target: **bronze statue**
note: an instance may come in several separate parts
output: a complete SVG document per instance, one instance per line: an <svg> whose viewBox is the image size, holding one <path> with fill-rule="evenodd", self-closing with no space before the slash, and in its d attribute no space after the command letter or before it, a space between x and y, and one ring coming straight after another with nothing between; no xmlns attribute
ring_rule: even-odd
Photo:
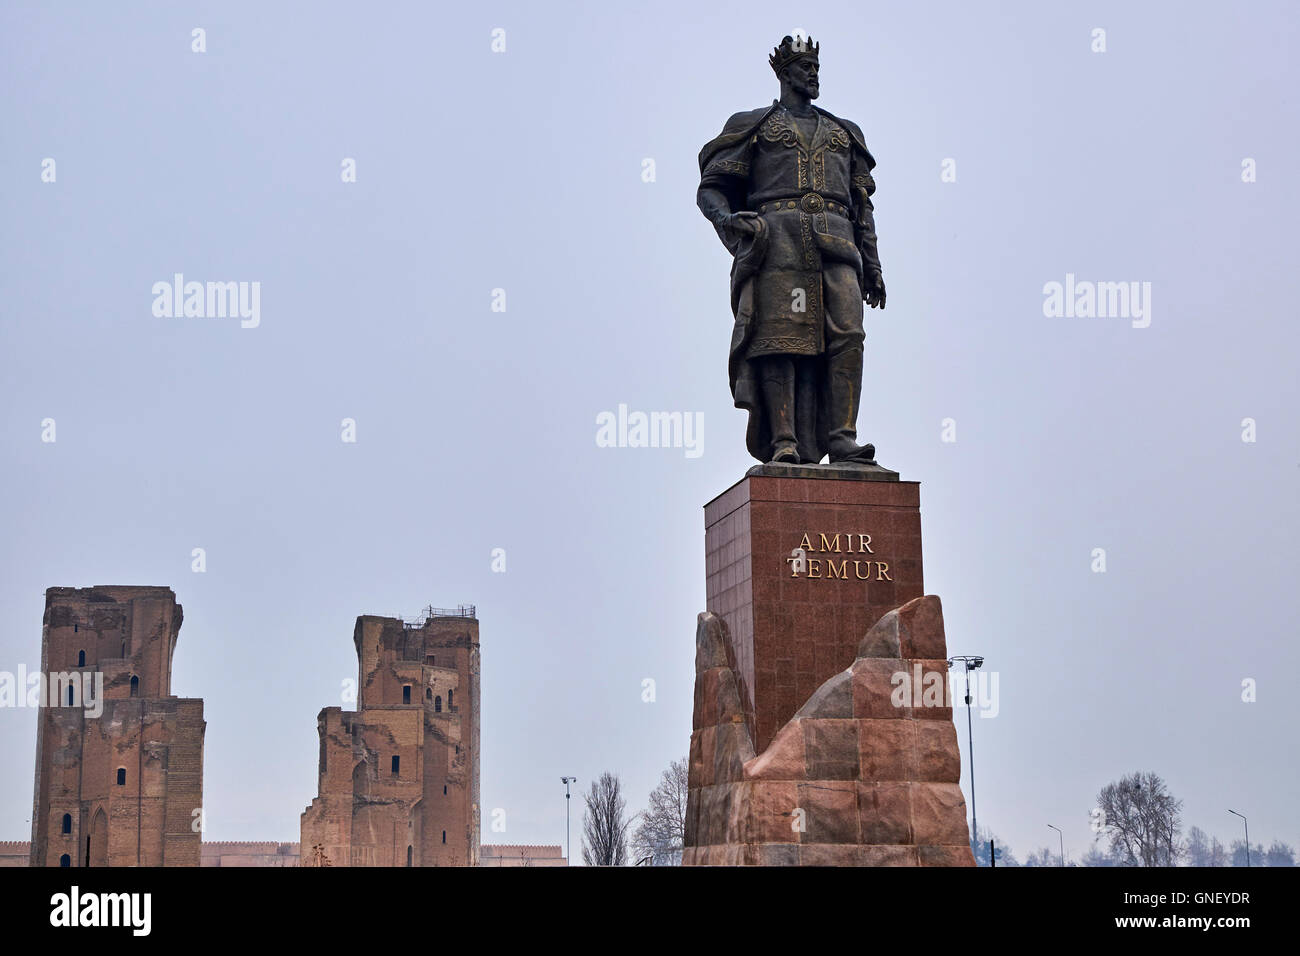
<svg viewBox="0 0 1300 956"><path fill-rule="evenodd" d="M761 462L817 465L826 454L831 462L874 464L875 446L855 443L863 367L863 302L884 309L885 291L877 248L872 203L874 162L858 126L811 104L818 96L819 44L786 36L768 59L780 82L780 97L769 106L733 115L699 155L701 179L696 202L733 256L730 297L735 321L728 369L735 406L748 410L747 450Z"/></svg>

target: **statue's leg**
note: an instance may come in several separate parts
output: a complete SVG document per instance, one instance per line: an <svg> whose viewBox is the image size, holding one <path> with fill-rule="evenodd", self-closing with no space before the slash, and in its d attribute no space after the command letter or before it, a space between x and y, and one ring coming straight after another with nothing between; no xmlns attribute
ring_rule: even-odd
<svg viewBox="0 0 1300 956"><path fill-rule="evenodd" d="M795 372L793 359L789 356L773 355L757 359L765 404L771 429L773 449L771 462L797 463L799 459L794 423Z"/></svg>
<svg viewBox="0 0 1300 956"><path fill-rule="evenodd" d="M794 359L796 380L795 391L795 427L801 463L816 464L820 462L817 438L818 369L821 364L821 358L812 356L801 356Z"/></svg>
<svg viewBox="0 0 1300 956"><path fill-rule="evenodd" d="M873 444L858 445L856 425L862 389L863 357L863 302L855 268L846 264L836 263L825 268L823 275L826 312L826 336L829 407L828 451L830 462L874 462L875 450Z"/></svg>

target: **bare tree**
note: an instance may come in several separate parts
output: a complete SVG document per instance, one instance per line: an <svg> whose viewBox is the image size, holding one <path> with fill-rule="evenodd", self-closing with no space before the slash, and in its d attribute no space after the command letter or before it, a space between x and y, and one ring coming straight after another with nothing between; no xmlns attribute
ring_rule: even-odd
<svg viewBox="0 0 1300 956"><path fill-rule="evenodd" d="M1151 772L1137 772L1108 785L1098 795L1097 804L1102 810L1112 852L1126 865L1153 866L1174 866L1182 850L1179 838L1182 803L1170 794L1162 778Z"/></svg>
<svg viewBox="0 0 1300 956"><path fill-rule="evenodd" d="M1117 867L1125 864L1108 848L1104 851L1094 843L1086 852L1082 858L1081 865L1085 867Z"/></svg>
<svg viewBox="0 0 1300 956"><path fill-rule="evenodd" d="M1267 863L1268 867L1295 867L1296 863L1295 851L1288 845L1275 839L1266 854Z"/></svg>
<svg viewBox="0 0 1300 956"><path fill-rule="evenodd" d="M626 802L622 796L620 779L606 771L592 783L585 797L586 808L583 819L583 841L582 852L584 863L593 866L621 866L627 863L627 832L632 820L626 816Z"/></svg>
<svg viewBox="0 0 1300 956"><path fill-rule="evenodd" d="M1188 832L1185 848L1185 857L1188 864L1195 867L1206 867L1214 865L1214 847L1208 834L1198 826L1192 826Z"/></svg>
<svg viewBox="0 0 1300 956"><path fill-rule="evenodd" d="M1056 850L1044 846L1032 853L1028 856L1024 865L1026 867L1056 867L1060 866L1060 858Z"/></svg>
<svg viewBox="0 0 1300 956"><path fill-rule="evenodd" d="M684 843L686 810L688 787L688 764L686 758L671 761L669 768L662 773L659 783L651 793L647 809L638 816L639 824L634 834L632 844L635 856L639 858L650 857L653 865L680 865Z"/></svg>
<svg viewBox="0 0 1300 956"><path fill-rule="evenodd" d="M323 844L314 844L311 848L311 855L308 862L304 863L300 861L300 866L327 867L333 865L324 851Z"/></svg>
<svg viewBox="0 0 1300 956"><path fill-rule="evenodd" d="M1231 845L1230 852L1230 865L1234 867L1243 867L1249 865L1260 867L1269 865L1267 859L1266 851L1261 843L1251 844L1247 853L1247 844L1241 840L1234 840Z"/></svg>

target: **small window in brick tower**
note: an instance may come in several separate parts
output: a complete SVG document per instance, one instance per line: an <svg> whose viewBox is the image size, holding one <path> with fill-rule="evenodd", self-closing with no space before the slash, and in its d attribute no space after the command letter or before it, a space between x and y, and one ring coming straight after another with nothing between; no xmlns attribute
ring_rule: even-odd
<svg viewBox="0 0 1300 956"><path fill-rule="evenodd" d="M138 676L132 676L130 683L130 697L137 697L139 690L139 680Z"/></svg>
<svg viewBox="0 0 1300 956"><path fill-rule="evenodd" d="M70 856L67 854L63 854L60 858L60 867L70 867Z"/></svg>
<svg viewBox="0 0 1300 956"><path fill-rule="evenodd" d="M442 832L442 843L445 844L446 842L446 832L444 829Z"/></svg>
<svg viewBox="0 0 1300 956"><path fill-rule="evenodd" d="M71 685L67 689L67 706L72 707L74 704L74 689Z"/></svg>
<svg viewBox="0 0 1300 956"><path fill-rule="evenodd" d="M62 818L62 833L66 834L70 834L72 829L72 819L71 815L65 813Z"/></svg>
<svg viewBox="0 0 1300 956"><path fill-rule="evenodd" d="M391 759L391 773L394 775L399 775L400 757L394 754Z"/></svg>
<svg viewBox="0 0 1300 956"><path fill-rule="evenodd" d="M410 704L411 700L411 687L408 685L403 685L403 704Z"/></svg>
<svg viewBox="0 0 1300 956"><path fill-rule="evenodd" d="M431 700L433 695L431 688L426 688L426 700Z"/></svg>
<svg viewBox="0 0 1300 956"><path fill-rule="evenodd" d="M85 666L85 650L80 650L78 654L78 661L77 666L80 667Z"/></svg>
<svg viewBox="0 0 1300 956"><path fill-rule="evenodd" d="M448 789L447 791L447 786L448 785L444 784L444 789L443 787L444 795L447 795Z"/></svg>
<svg viewBox="0 0 1300 956"><path fill-rule="evenodd" d="M453 691L449 689L448 694L448 711L454 711L453 698Z"/></svg>
<svg viewBox="0 0 1300 956"><path fill-rule="evenodd" d="M126 782L126 770L123 768L118 768L117 773L117 785L124 786Z"/></svg>
<svg viewBox="0 0 1300 956"><path fill-rule="evenodd" d="M413 852L413 848L408 845L406 859L406 867L412 867Z"/></svg>
<svg viewBox="0 0 1300 956"><path fill-rule="evenodd" d="M435 712L442 712L442 703L440 695L434 698L434 706Z"/></svg>

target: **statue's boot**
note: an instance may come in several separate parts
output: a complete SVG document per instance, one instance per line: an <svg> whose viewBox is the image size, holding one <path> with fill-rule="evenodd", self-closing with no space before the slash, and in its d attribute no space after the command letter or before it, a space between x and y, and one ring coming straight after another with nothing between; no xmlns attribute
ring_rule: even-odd
<svg viewBox="0 0 1300 956"><path fill-rule="evenodd" d="M773 443L772 462L796 464L800 461L794 426L795 375L793 363L787 356L765 357L762 364L762 387Z"/></svg>
<svg viewBox="0 0 1300 956"><path fill-rule="evenodd" d="M828 454L831 463L841 462L874 463L875 449L873 444L858 445L856 424L859 408L863 367L863 354L861 349L850 349L829 357L829 411L831 426L828 432Z"/></svg>

